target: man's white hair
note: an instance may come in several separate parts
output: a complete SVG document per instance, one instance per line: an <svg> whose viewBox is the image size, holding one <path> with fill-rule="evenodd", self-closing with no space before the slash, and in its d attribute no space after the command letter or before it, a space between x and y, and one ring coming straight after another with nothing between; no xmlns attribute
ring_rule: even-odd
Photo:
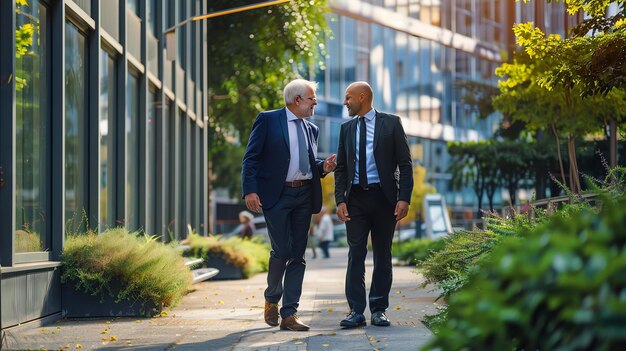
<svg viewBox="0 0 626 351"><path fill-rule="evenodd" d="M314 94L318 87L318 82L309 81L302 79L295 79L286 85L283 92L285 104L289 105L294 103L296 96L307 97L306 94L308 94L307 88L311 88Z"/></svg>

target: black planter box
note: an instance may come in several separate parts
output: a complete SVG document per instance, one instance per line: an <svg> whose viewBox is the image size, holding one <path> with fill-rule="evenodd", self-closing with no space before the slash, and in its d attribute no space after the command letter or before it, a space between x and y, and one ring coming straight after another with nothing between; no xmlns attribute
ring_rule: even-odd
<svg viewBox="0 0 626 351"><path fill-rule="evenodd" d="M76 290L74 282L69 281L61 284L62 300L62 313L63 317L78 318L105 317L151 317L158 314L162 311L162 306L157 306L151 301L134 300L136 301L123 300L119 302L115 302L115 298L107 294L102 298L98 295L91 295L81 290ZM113 285L113 292L120 289Z"/></svg>
<svg viewBox="0 0 626 351"><path fill-rule="evenodd" d="M227 262L223 259L218 257L212 257L205 260L206 267L215 268L219 270L218 274L211 279L215 280L221 280L242 279L246 278L240 268Z"/></svg>

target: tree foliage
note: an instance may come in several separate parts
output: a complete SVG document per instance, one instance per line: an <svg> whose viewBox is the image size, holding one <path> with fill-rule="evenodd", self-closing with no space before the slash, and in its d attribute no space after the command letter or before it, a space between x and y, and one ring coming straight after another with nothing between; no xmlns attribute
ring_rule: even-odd
<svg viewBox="0 0 626 351"><path fill-rule="evenodd" d="M325 53L323 41L329 34L325 19L328 4L322 0L295 0L287 3L214 18L208 21L209 44L208 48L209 116L210 154L215 187L227 186L233 196L239 191L239 185L230 184L240 180L240 175L231 167L227 159L240 156L241 152L235 152L234 148L218 147L222 143L234 143L243 150L248 139L255 116L263 110L283 107L282 90L287 82L319 63ZM254 3L248 0L227 1L209 2L209 11L213 12Z"/></svg>
<svg viewBox="0 0 626 351"><path fill-rule="evenodd" d="M15 34L16 46L15 54L16 60L19 60L25 56L32 56L36 55L32 49L34 35L39 32L39 21L40 20L28 14L29 3L25 0L16 0L16 17L25 23L16 28ZM28 85L29 80L31 80L31 72L21 69L17 69L15 79L16 90L19 91Z"/></svg>
<svg viewBox="0 0 626 351"><path fill-rule="evenodd" d="M401 223L409 223L418 220L422 220L423 212L423 205L424 197L428 194L436 193L436 190L434 186L426 181L426 176L427 172L426 168L420 165L415 165L413 168L413 175L414 185L411 196L410 210L407 215L402 221Z"/></svg>

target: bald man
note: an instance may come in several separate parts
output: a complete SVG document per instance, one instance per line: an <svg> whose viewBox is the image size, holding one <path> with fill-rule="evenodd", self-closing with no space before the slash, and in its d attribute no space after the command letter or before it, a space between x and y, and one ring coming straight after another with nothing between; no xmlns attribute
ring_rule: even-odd
<svg viewBox="0 0 626 351"><path fill-rule="evenodd" d="M399 117L377 111L372 107L373 99L373 90L367 82L354 82L346 89L344 103L351 117L356 117L341 126L335 173L335 194L338 217L346 223L349 252L345 286L345 294L352 313L340 322L340 327L349 328L367 325L364 314L368 301L371 314L371 324L375 326L390 326L390 321L386 315L386 311L389 306L389 294L392 283L392 257L391 253L392 241L396 223L407 215L413 185L412 170L412 163L407 139ZM368 238L370 232L373 251L374 266L369 296L366 300L365 273L365 262Z"/></svg>

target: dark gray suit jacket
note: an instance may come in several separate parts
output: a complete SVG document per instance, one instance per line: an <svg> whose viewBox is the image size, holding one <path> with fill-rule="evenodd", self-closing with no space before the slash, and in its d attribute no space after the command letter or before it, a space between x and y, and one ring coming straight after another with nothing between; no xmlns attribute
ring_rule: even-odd
<svg viewBox="0 0 626 351"><path fill-rule="evenodd" d="M399 117L389 114L376 111L374 138L374 157L379 175L381 188L389 201L393 204L400 200L410 202L413 185L413 179L412 162L407 139ZM354 118L342 124L340 132L340 136L336 162L337 166L335 170L335 198L337 204L344 202L348 203L353 180L355 175L356 159L356 131L358 118Z"/></svg>

